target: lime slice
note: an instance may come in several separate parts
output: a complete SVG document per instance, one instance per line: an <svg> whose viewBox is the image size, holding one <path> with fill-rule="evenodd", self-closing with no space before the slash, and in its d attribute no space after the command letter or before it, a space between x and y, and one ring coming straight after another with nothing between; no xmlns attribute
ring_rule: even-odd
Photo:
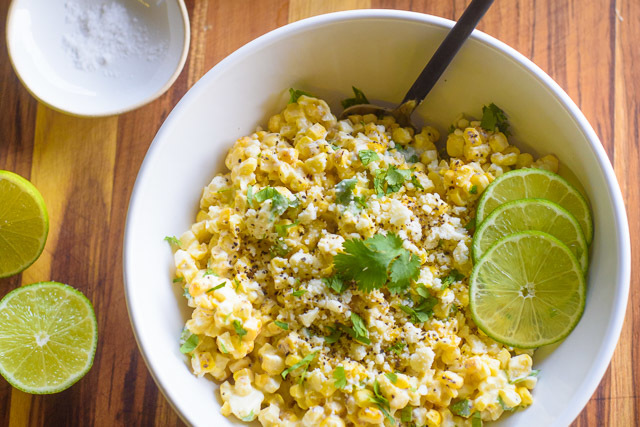
<svg viewBox="0 0 640 427"><path fill-rule="evenodd" d="M490 213L477 229L473 237L472 254L475 261L479 260L484 253L497 241L503 237L516 232L530 230L543 231L557 238L565 244L576 256L583 271L586 272L588 263L588 247L581 228L576 219L566 210L557 204L545 199L522 199L502 204Z"/></svg>
<svg viewBox="0 0 640 427"><path fill-rule="evenodd" d="M545 170L527 168L508 172L495 179L484 192L478 204L476 215L476 223L480 224L490 213L500 205L509 201L527 198L544 198L556 203L563 207L575 217L583 230L587 245L591 243L593 231L590 209L584 197L570 184L558 175Z"/></svg>
<svg viewBox="0 0 640 427"><path fill-rule="evenodd" d="M31 265L40 255L44 249L49 227L48 216L43 198L36 188L29 181L14 173L0 170L0 232L0 278L5 277L19 273Z"/></svg>
<svg viewBox="0 0 640 427"><path fill-rule="evenodd" d="M13 386L27 393L46 394L58 392L68 388L86 374L92 365L97 343L97 324L92 304L82 293L67 285L55 282L42 282L18 288L7 294L0 302L0 374Z"/></svg>
<svg viewBox="0 0 640 427"><path fill-rule="evenodd" d="M473 319L479 328L496 341L518 348L534 348L553 343L565 338L575 327L583 313L586 294L585 279L581 268L575 256L563 243L549 234L537 231L527 231L512 234L500 240L490 248L474 267L470 279L470 298L469 303Z"/></svg>

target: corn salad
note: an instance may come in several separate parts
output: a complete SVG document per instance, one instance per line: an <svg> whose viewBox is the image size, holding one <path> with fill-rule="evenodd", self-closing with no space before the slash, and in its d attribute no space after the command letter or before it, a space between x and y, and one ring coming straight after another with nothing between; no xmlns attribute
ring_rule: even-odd
<svg viewBox="0 0 640 427"><path fill-rule="evenodd" d="M357 115L338 121L324 101L304 94L268 121L268 128L238 139L226 157L227 172L218 174L204 190L195 223L180 237L175 255L176 279L183 286L192 315L186 324L181 350L189 355L193 372L198 376L208 375L220 383L221 413L246 421L258 420L263 426L363 426L367 425L464 426L497 419L505 412L531 405L537 371L532 370L532 352L507 347L488 338L472 323L468 308L468 279L472 266L469 250L475 205L483 190L499 175L514 168L537 167L557 172L558 160L550 154L537 160L510 144L503 132L483 130L479 122L459 116L446 138L446 157L441 159L435 144L441 137L437 129L426 125L418 134L411 128L400 127L391 116ZM335 275L334 257L343 252L345 241L392 235L400 237L402 246L418 270L405 293L393 293L384 287L366 292L352 286L336 288L329 279Z"/></svg>

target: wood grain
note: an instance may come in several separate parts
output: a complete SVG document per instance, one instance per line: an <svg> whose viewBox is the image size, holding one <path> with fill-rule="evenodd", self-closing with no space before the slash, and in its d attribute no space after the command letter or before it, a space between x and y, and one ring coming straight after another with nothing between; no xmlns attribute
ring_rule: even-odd
<svg viewBox="0 0 640 427"><path fill-rule="evenodd" d="M361 8L391 8L424 12L456 20L469 1L389 0L191 0L186 2L190 13L192 36L190 56L178 80L166 94L147 106L121 116L102 119L86 119L64 116L35 101L19 82L10 65L5 44L0 47L0 169L12 170L32 180L43 194L51 217L51 230L43 256L21 275L0 280L0 297L21 284L42 280L59 280L79 288L93 301L98 318L100 339L94 366L87 376L71 388L57 395L33 396L14 390L0 378L0 426L76 425L142 426L182 424L154 383L135 344L126 310L122 280L122 242L127 206L137 172L155 132L181 97L204 73L230 53L255 38L286 23L327 12ZM479 28L515 48L550 74L581 108L597 133L614 166L626 203L632 237L640 234L640 104L640 3L634 0L529 0L507 1L496 1L481 23ZM632 264L631 293L625 324L612 363L590 402L575 421L574 426L640 426L640 311L640 242L632 238ZM8 0L0 0L0 33L4 33Z"/></svg>

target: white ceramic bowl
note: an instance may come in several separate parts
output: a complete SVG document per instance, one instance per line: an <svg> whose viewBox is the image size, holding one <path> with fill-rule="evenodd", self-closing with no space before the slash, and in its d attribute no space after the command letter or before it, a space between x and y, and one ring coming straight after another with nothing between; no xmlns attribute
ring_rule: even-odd
<svg viewBox="0 0 640 427"><path fill-rule="evenodd" d="M215 382L194 377L178 347L179 336L188 312L176 286L172 284L172 254L163 236L180 234L193 223L202 189L217 172L221 172L226 151L237 138L251 132L286 104L288 87L303 89L326 99L339 112L339 100L350 94L351 84L360 88L372 99L398 102L452 25L452 21L417 13L384 10L361 10L319 16L282 27L246 45L215 66L183 98L161 128L151 146L137 178L130 205L125 236L124 267L128 308L140 349L159 387L185 421L195 425L234 425L234 421L220 416ZM514 136L522 148L542 154L552 152L571 170L590 198L594 216L595 232L592 246L586 309L582 321L568 338L553 348L539 349L535 358L535 367L542 370L532 406L505 419L495 425L541 426L567 426L581 411L599 383L609 363L621 329L627 301L630 269L628 226L621 194L612 167L597 137L582 113L556 83L526 58L504 44L476 30L417 113L443 130L460 111L479 116L483 104L494 102L508 113Z"/></svg>
<svg viewBox="0 0 640 427"><path fill-rule="evenodd" d="M29 92L40 101L59 111L78 116L110 116L135 109L159 97L173 84L185 64L190 40L190 29L187 11L183 0L148 0L149 7L138 0L13 0L8 12L6 29L7 47L14 70ZM130 19L124 19L123 8ZM105 21L109 26L95 24Z"/></svg>

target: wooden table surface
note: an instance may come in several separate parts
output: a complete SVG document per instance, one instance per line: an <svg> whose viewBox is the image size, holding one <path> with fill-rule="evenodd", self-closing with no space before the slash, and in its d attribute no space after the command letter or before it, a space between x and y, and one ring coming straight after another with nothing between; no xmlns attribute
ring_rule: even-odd
<svg viewBox="0 0 640 427"><path fill-rule="evenodd" d="M70 389L55 395L33 396L15 390L0 377L0 425L18 426L29 425L175 425L182 424L154 383L136 346L126 309L122 275L122 241L128 203L136 175L153 136L176 103L205 72L234 50L268 31L303 18L332 11L363 8L390 8L415 10L456 20L469 0L191 0L187 2L191 23L191 47L185 68L169 91L151 104L121 116L95 119L70 117L54 111L32 98L17 78L9 62L5 42L0 48L0 169L11 170L31 180L40 190L48 207L51 225L44 253L37 262L20 275L0 280L0 297L20 285L46 280L63 281L83 291L93 301L101 333L92 371ZM575 101L592 124L614 166L626 202L632 240L632 266L640 265L640 178L639 129L640 105L640 3L636 0L497 0L478 28L515 48L545 70ZM632 269L630 301L621 338L608 370L596 392L574 424L580 426L623 426L640 425L640 268ZM0 0L0 33L4 34L8 0Z"/></svg>

